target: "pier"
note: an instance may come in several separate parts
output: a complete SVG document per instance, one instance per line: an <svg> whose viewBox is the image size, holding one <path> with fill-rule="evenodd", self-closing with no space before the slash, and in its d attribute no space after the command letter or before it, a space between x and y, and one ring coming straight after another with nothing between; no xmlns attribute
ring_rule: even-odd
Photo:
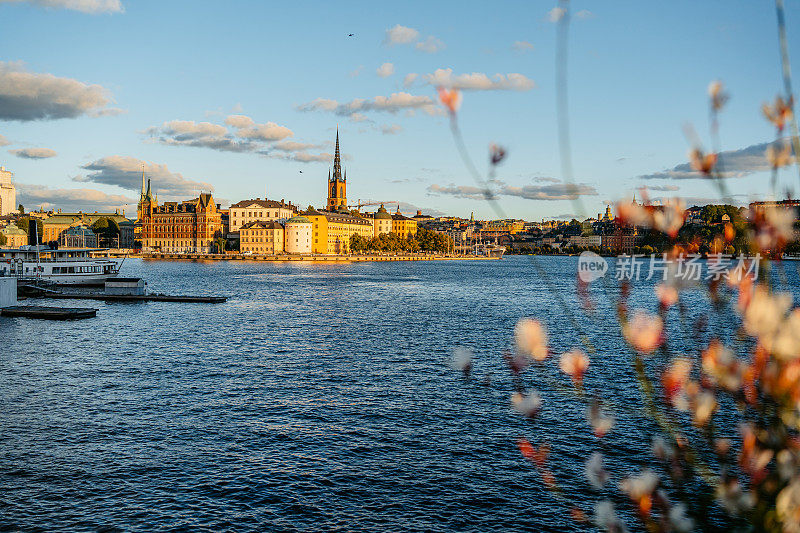
<svg viewBox="0 0 800 533"><path fill-rule="evenodd" d="M110 302L168 302L191 303L222 303L227 301L227 297L215 296L192 296L170 295L157 294L135 295L112 294L96 293L76 293L54 292L48 292L35 296L28 296L33 297L53 299L67 299L92 300Z"/></svg>
<svg viewBox="0 0 800 533"><path fill-rule="evenodd" d="M0 316L55 320L70 320L91 318L95 317L97 313L97 309L89 308L63 308L40 306L18 305L16 306L11 306L0 309Z"/></svg>

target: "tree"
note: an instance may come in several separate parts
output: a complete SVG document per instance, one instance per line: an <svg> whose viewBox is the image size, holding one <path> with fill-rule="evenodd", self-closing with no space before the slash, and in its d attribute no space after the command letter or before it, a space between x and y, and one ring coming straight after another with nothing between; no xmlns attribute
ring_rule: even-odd
<svg viewBox="0 0 800 533"><path fill-rule="evenodd" d="M43 230L43 225L41 220L32 218L28 215L18 218L17 226L28 234L28 238L29 244L34 244L34 240L38 244L42 244ZM31 225L32 223L37 230L37 236L33 238L31 236Z"/></svg>
<svg viewBox="0 0 800 533"><path fill-rule="evenodd" d="M21 204L19 204L18 209L18 211L20 215L24 215L25 213L25 209L23 205Z"/></svg>
<svg viewBox="0 0 800 533"><path fill-rule="evenodd" d="M214 239L215 248L217 253L224 253L226 248L226 244L227 242L225 238L221 236L219 236Z"/></svg>
<svg viewBox="0 0 800 533"><path fill-rule="evenodd" d="M101 217L92 224L91 228L98 238L98 244L101 246L113 246L117 244L117 239L120 234L120 229L117 222L107 217Z"/></svg>
<svg viewBox="0 0 800 533"><path fill-rule="evenodd" d="M4 234L0 233L0 245L5 245L7 244L7 240Z"/></svg>

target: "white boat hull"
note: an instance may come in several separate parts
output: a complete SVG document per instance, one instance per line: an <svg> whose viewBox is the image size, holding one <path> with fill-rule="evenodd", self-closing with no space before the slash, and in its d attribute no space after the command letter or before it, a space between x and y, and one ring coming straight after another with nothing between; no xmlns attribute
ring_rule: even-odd
<svg viewBox="0 0 800 533"><path fill-rule="evenodd" d="M37 258L35 251L23 250L0 250L0 276L10 276L30 280L39 280L60 285L103 285L106 280L116 277L121 265L121 260L108 257L93 258L89 256L89 250L68 250L40 251Z"/></svg>

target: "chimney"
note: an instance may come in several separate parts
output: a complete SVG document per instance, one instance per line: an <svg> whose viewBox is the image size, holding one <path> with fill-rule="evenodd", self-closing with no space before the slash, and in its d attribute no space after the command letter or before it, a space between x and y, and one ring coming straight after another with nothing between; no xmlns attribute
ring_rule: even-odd
<svg viewBox="0 0 800 533"><path fill-rule="evenodd" d="M421 216L421 210L417 210L417 216Z"/></svg>

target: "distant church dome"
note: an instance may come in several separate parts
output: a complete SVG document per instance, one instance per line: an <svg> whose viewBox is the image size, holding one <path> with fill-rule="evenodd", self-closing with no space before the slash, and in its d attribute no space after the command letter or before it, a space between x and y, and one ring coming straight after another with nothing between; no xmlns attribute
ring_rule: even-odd
<svg viewBox="0 0 800 533"><path fill-rule="evenodd" d="M391 216L385 208L383 204L381 204L374 218L377 219L387 219L391 220L392 218Z"/></svg>
<svg viewBox="0 0 800 533"><path fill-rule="evenodd" d="M298 216L293 217L286 221L286 224L312 224L312 222L307 218L303 216Z"/></svg>

